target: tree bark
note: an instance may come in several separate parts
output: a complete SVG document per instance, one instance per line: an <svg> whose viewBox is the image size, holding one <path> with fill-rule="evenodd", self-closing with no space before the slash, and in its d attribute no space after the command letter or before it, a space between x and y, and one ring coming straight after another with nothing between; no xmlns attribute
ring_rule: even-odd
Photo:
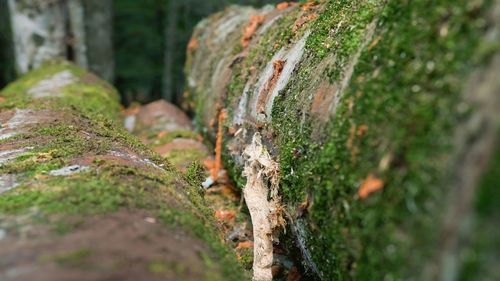
<svg viewBox="0 0 500 281"><path fill-rule="evenodd" d="M16 71L21 74L26 73L38 67L45 61L56 58L66 58L66 36L64 11L63 6L60 1L26 1L8 0L11 23L13 34L13 40L16 62Z"/></svg>
<svg viewBox="0 0 500 281"><path fill-rule="evenodd" d="M466 252L498 264L498 255L471 246L466 239L486 235L491 246L493 236L473 227L475 223L497 215L475 213L486 202L475 199L486 187L481 184L484 172L499 165L488 160L498 153L498 113L500 84L494 77L500 75L498 51L481 51L484 46L492 46L499 43L499 1L484 1L466 8L468 2L421 1L417 2L385 1L315 1L299 5L283 3L274 8L255 9L243 7L231 7L199 23L191 40L186 65L189 96L184 104L190 105L204 133L214 141L222 127L223 158L242 188L245 179L240 176L244 162L241 156L256 132L263 136L263 144L280 165L280 196L288 217L288 227L281 240L289 250L300 253L303 262L315 278L326 280L388 280L456 280L470 276L474 279L498 276L487 269L471 274L469 261L460 254ZM221 112L228 116L217 124ZM436 11L452 11L445 16ZM489 196L499 199L490 189Z"/></svg>
<svg viewBox="0 0 500 281"><path fill-rule="evenodd" d="M179 11L179 5L176 1L168 1L167 14L167 18L165 26L165 38L164 61L165 59L164 67L162 83L163 87L162 96L166 101L173 102L175 94L174 89L174 83L175 74L174 65L175 61L174 60L176 49L176 42L177 18Z"/></svg>
<svg viewBox="0 0 500 281"><path fill-rule="evenodd" d="M112 37L112 23L113 11L112 6L113 4L111 0L106 0L102 1L96 0L90 0L88 1L84 1L85 13L85 28L88 57L89 69L91 71L108 82L112 82L114 78L114 55Z"/></svg>
<svg viewBox="0 0 500 281"><path fill-rule="evenodd" d="M112 1L89 1L71 0L67 1L59 0L48 1L38 0L8 0L9 11L12 28L13 43L15 52L16 70L19 74L24 74L40 66L43 62L58 59L66 59L74 62L80 66L90 70L110 83L114 77L114 63L112 37Z"/></svg>
<svg viewBox="0 0 500 281"><path fill-rule="evenodd" d="M0 267L0 279L7 280L244 280L246 277L233 252L221 243L211 209L207 207L199 189L199 171L190 167L183 176L165 159L152 152L124 130L120 124L119 96L112 86L80 68L65 62L45 64L2 90L0 106L0 253L2 260Z"/></svg>

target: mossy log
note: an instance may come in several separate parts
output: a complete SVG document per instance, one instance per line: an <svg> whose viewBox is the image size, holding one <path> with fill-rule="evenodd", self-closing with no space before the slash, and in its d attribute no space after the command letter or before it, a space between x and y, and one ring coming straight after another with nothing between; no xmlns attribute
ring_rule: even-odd
<svg viewBox="0 0 500 281"><path fill-rule="evenodd" d="M299 255L312 277L324 280L490 280L500 277L499 265L498 230L499 207L498 179L492 176L499 167L498 133L500 100L499 1L398 1L334 0L296 4L288 2L259 9L233 6L200 22L187 49L186 75L188 86L185 105L193 110L201 130L210 138L222 142L223 158L239 185L244 186L242 153L257 131L263 136L263 143L280 164L280 196L289 216L287 230L280 242Z"/></svg>
<svg viewBox="0 0 500 281"><path fill-rule="evenodd" d="M118 94L111 85L68 62L49 63L25 75L1 91L0 103L0 280L245 280L246 276L235 255L222 243L211 209L207 207L199 187L202 177L198 166L190 166L184 174L179 173L166 159L154 153L122 128Z"/></svg>

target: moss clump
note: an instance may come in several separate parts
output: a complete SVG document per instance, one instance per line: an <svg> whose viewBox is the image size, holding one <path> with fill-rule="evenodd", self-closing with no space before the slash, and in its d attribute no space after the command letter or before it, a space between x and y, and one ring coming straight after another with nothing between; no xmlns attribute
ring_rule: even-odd
<svg viewBox="0 0 500 281"><path fill-rule="evenodd" d="M4 97L5 101L0 104L2 110L16 108L49 109L53 109L70 112L77 110L83 113L98 113L115 120L119 117L119 96L112 86L77 66L68 62L60 61L54 61L46 63L39 68L23 76L19 79L9 85L1 91L0 96ZM70 71L75 81L57 90L57 96L50 96L35 98L27 92L39 82L45 79L49 79L54 75L64 71Z"/></svg>

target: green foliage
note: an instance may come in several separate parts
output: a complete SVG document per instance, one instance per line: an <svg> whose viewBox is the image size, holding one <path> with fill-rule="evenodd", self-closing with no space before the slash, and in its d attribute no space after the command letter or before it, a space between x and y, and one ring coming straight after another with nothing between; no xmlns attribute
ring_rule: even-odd
<svg viewBox="0 0 500 281"><path fill-rule="evenodd" d="M8 6L7 1L0 1L0 89L2 88L14 79L15 73L14 66L12 41L11 36L11 30L9 18L8 13Z"/></svg>
<svg viewBox="0 0 500 281"><path fill-rule="evenodd" d="M276 0L191 0L171 2L167 0L148 0L144 1L124 0L114 2L114 38L116 61L116 85L123 96L124 102L128 104L133 101L145 102L161 98L165 91L165 79L171 79L171 90L174 94L172 102L178 101L184 89L184 79L183 66L186 59L185 51L192 32L197 23L210 14L221 10L228 5L235 4L261 6L265 4L271 4L281 2ZM166 56L172 58L167 60ZM169 20L170 16L174 20Z"/></svg>

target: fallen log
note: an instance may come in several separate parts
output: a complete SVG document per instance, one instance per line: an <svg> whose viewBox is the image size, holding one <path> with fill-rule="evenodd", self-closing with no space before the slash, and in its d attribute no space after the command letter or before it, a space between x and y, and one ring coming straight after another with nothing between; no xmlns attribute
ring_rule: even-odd
<svg viewBox="0 0 500 281"><path fill-rule="evenodd" d="M194 112L201 132L215 143L220 143L222 158L241 188L246 184L241 172L247 161L242 156L258 132L262 137L262 145L279 164L280 183L278 191L288 224L280 239L290 251L300 253L298 261L302 262L312 277L324 280L455 280L459 277L477 279L487 276L498 276L498 272L476 261L499 262L493 242L499 231L484 231L479 227L493 223L500 211L485 198L500 200L489 175L483 176L487 170L498 170L498 150L499 92L500 56L498 50L500 4L496 1L392 1L315 1L304 4L284 3L259 9L233 6L200 22L194 32L187 50L186 73L188 87L184 107Z"/></svg>
<svg viewBox="0 0 500 281"><path fill-rule="evenodd" d="M203 178L196 166L190 166L184 174L179 173L166 159L153 152L122 128L118 95L111 85L68 62L49 63L25 75L1 91L0 98L0 280L244 280L246 276L234 253L221 242L213 212L205 203L200 185Z"/></svg>

